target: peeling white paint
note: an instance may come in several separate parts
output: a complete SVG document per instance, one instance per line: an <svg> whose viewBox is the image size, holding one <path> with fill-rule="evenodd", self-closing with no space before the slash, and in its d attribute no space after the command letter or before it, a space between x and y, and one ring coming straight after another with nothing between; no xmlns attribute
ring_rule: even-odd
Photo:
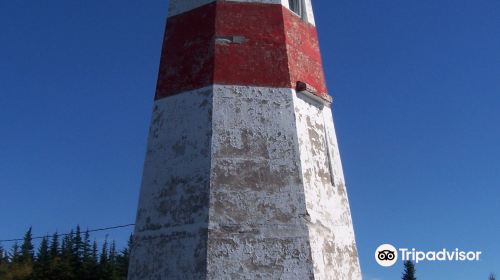
<svg viewBox="0 0 500 280"><path fill-rule="evenodd" d="M174 279L173 275L179 279L204 279L206 275L206 247L208 220L209 197L212 88L210 87L162 99L155 101L149 136L134 237L134 244L132 248L129 273L129 280L160 279Z"/></svg>
<svg viewBox="0 0 500 280"><path fill-rule="evenodd" d="M211 187L208 250L208 279L311 279L313 275L305 216L304 194L301 181L298 143L294 117L292 89L283 89L237 86L214 86L214 100Z"/></svg>
<svg viewBox="0 0 500 280"><path fill-rule="evenodd" d="M330 108L317 106L291 89L215 85L211 87L184 93L156 101L151 125L135 233L135 243L132 250L129 280L162 279L321 279L357 280L361 279L348 201Z"/></svg>
<svg viewBox="0 0 500 280"><path fill-rule="evenodd" d="M361 279L361 275L350 211L339 152L333 121L331 109L299 93L294 93L294 103L300 150L301 163L307 210L310 219L308 224L315 275L315 279L348 279L352 280Z"/></svg>

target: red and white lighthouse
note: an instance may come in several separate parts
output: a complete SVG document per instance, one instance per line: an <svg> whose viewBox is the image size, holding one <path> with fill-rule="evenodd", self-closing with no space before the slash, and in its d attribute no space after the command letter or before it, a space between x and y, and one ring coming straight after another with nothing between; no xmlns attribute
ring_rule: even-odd
<svg viewBox="0 0 500 280"><path fill-rule="evenodd" d="M146 157L129 272L129 280L162 279L335 279L358 280L361 276L349 206L331 111L331 99L327 93L311 0L170 0L170 4Z"/></svg>

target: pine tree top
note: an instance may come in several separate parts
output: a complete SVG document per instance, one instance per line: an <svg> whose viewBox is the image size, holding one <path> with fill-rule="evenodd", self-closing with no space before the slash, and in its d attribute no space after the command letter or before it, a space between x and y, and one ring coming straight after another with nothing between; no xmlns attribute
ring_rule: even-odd
<svg viewBox="0 0 500 280"><path fill-rule="evenodd" d="M32 228L30 227L28 231L25 234L22 245L21 246L21 262L32 262L34 258L34 246L32 240Z"/></svg>
<svg viewBox="0 0 500 280"><path fill-rule="evenodd" d="M403 275L402 280L415 280L417 279L415 275L415 268L413 262L409 261L405 261L404 263L404 267L405 269Z"/></svg>

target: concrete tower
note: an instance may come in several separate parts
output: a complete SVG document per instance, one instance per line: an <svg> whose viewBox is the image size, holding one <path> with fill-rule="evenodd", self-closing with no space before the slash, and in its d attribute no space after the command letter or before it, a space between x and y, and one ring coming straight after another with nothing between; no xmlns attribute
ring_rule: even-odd
<svg viewBox="0 0 500 280"><path fill-rule="evenodd" d="M198 279L332 279L357 280L361 277L351 217L331 111L331 102L325 83L313 13L310 0L171 0L150 130L131 259L129 280Z"/></svg>

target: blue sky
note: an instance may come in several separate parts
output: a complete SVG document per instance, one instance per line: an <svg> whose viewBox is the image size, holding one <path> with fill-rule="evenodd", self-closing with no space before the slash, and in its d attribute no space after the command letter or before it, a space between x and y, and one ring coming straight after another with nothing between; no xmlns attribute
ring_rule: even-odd
<svg viewBox="0 0 500 280"><path fill-rule="evenodd" d="M363 273L366 280L398 279L402 269L400 264L392 268L383 268L374 263L374 250L382 243L425 250L460 249L483 251L483 259L477 263L423 263L416 266L419 279L486 279L489 273L500 267L500 178L500 35L500 2L496 0L402 0L318 0L314 2L327 81L335 102L334 113L348 187ZM92 228L130 223L134 220L167 6L167 0L132 1L102 0L73 1L61 0L44 1L0 1L0 239L20 237L31 224L35 234L68 230L76 224ZM118 230L107 233L122 245L127 238L130 230Z"/></svg>

